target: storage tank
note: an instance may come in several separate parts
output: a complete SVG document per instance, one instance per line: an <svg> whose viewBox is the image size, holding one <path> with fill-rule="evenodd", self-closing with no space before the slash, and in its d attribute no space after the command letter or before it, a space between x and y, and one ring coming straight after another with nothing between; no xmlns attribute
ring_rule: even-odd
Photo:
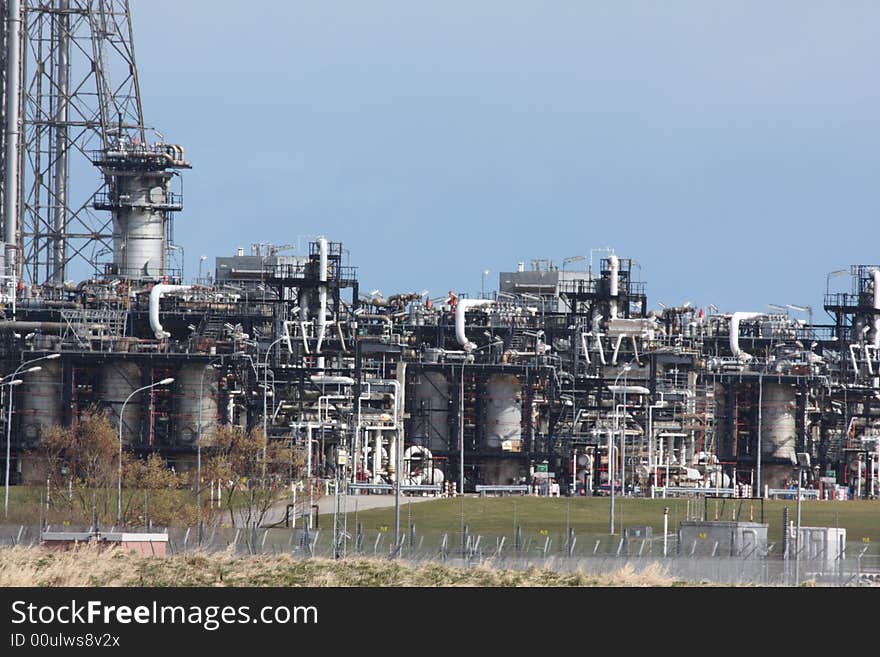
<svg viewBox="0 0 880 657"><path fill-rule="evenodd" d="M795 389L788 384L764 383L762 396L761 443L762 459L768 459L766 466L762 467L762 483L771 488L781 488L792 473L791 465L769 462L781 460L791 464L795 464L796 436L795 414L796 410Z"/></svg>
<svg viewBox="0 0 880 657"><path fill-rule="evenodd" d="M211 432L218 425L218 389L219 373L213 366L205 364L188 364L181 367L174 384L174 404L171 443L176 446L196 447L199 433L201 411L201 432L203 443L210 437Z"/></svg>
<svg viewBox="0 0 880 657"><path fill-rule="evenodd" d="M99 397L102 403L108 410L107 417L113 427L118 430L119 422L119 414L125 401L134 391L143 386L140 369L136 363L129 361L119 361L104 365L100 370L99 381ZM151 391L146 390L134 397L125 404L124 415L122 423L122 438L125 445L140 444L142 407Z"/></svg>
<svg viewBox="0 0 880 657"><path fill-rule="evenodd" d="M492 449L503 449L509 451L520 451L522 430L521 387L519 379L511 375L493 375L487 379L485 386L485 447Z"/></svg>
<svg viewBox="0 0 880 657"><path fill-rule="evenodd" d="M42 435L52 427L63 423L62 388L63 384L61 363L56 360L46 360L37 364L43 369L21 375L22 384L15 387L6 386L4 391L8 396L10 388L13 392L13 411L19 415L20 434L25 448L34 448Z"/></svg>
<svg viewBox="0 0 880 657"><path fill-rule="evenodd" d="M448 422L449 406L449 383L443 372L429 371L418 376L413 387L413 405L410 412L412 419L410 428L408 432L408 439L416 444L426 446L433 451L443 451L449 449L449 426Z"/></svg>

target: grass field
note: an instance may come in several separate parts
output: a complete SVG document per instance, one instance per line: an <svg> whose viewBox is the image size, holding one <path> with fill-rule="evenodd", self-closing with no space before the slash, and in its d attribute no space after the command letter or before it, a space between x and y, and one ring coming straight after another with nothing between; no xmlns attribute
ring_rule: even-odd
<svg viewBox="0 0 880 657"><path fill-rule="evenodd" d="M0 548L0 587L25 586L139 586L143 587L190 586L368 587L507 586L566 587L579 586L674 586L684 584L667 576L660 567L650 566L640 573L627 566L608 574L560 573L536 568L520 571L496 569L490 567L456 568L437 563L410 564L403 561L359 558L339 561L324 559L296 559L288 555L258 556L237 556L228 552L188 554L157 558L117 550L99 551L89 547L67 552L53 552L40 548Z"/></svg>
<svg viewBox="0 0 880 657"><path fill-rule="evenodd" d="M609 497L543 498L527 496L496 497L447 498L411 504L402 499L400 515L402 532L411 521L421 535L460 532L462 513L469 533L490 536L512 536L515 525L520 525L523 536L546 535L563 536L569 526L578 534L609 534ZM762 504L760 500L735 500L709 499L705 509L703 500L667 499L615 498L615 533L621 533L621 527L652 526L654 535L662 534L664 506L669 508L669 529L676 532L680 522L695 514L705 512L707 519L731 520L737 513L740 520L761 522ZM880 500L839 502L825 501L802 501L801 526L837 526L847 528L847 542L868 542L880 547ZM783 508L789 507L791 521L796 521L796 502L792 500L769 500L763 502L764 522L768 523L770 541L779 540L782 534ZM357 512L357 520L366 534L394 526L394 507ZM355 498L349 496L347 505L349 528L355 520ZM322 524L331 522L329 516Z"/></svg>

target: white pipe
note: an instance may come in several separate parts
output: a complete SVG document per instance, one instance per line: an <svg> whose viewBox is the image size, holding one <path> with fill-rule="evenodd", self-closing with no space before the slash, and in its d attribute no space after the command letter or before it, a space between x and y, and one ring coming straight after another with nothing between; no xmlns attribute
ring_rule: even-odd
<svg viewBox="0 0 880 657"><path fill-rule="evenodd" d="M872 269L873 282L874 286L873 291L873 297L874 309L880 310L880 269Z"/></svg>
<svg viewBox="0 0 880 657"><path fill-rule="evenodd" d="M478 299L460 299L457 304L456 308L455 323L456 337L459 344L462 345L465 351L469 352L476 348L476 344L468 341L465 331L465 316L467 311L472 308L491 305L495 301Z"/></svg>
<svg viewBox="0 0 880 657"><path fill-rule="evenodd" d="M381 465L381 453L382 433L380 429L376 429L374 432L373 466L373 483L381 483L380 475Z"/></svg>
<svg viewBox="0 0 880 657"><path fill-rule="evenodd" d="M327 297L327 288L326 283L328 279L328 243L325 237L318 238L319 252L319 281L323 284L318 287L319 301L319 307L317 323L318 332L316 349L316 353L320 355L326 327Z"/></svg>
<svg viewBox="0 0 880 657"><path fill-rule="evenodd" d="M298 301L300 308L300 321L299 323L304 350L306 354L310 354L308 343L307 328L307 324L309 320L309 310L308 293L302 288L299 290Z"/></svg>
<svg viewBox="0 0 880 657"><path fill-rule="evenodd" d="M309 378L315 385L354 385L355 381L352 377L339 376L317 375L313 375Z"/></svg>
<svg viewBox="0 0 880 657"><path fill-rule="evenodd" d="M734 312L731 316L730 320L729 337L730 348L733 356L738 359L743 360L750 360L753 356L741 350L739 346L739 326L741 321L762 317L765 313L749 312Z"/></svg>
<svg viewBox="0 0 880 657"><path fill-rule="evenodd" d="M610 295L612 299L610 303L610 319L616 319L618 316L618 303L617 299L619 291L619 258L615 255L609 255L610 269Z"/></svg>
<svg viewBox="0 0 880 657"><path fill-rule="evenodd" d="M5 262L13 276L17 271L16 250L18 239L18 208L17 204L19 185L19 153L21 113L20 99L21 37L21 0L8 0L7 33L6 108L6 158L4 213Z"/></svg>
<svg viewBox="0 0 880 657"><path fill-rule="evenodd" d="M582 332L581 335L581 341L583 350L586 362L588 365L591 364L589 353L588 336L591 334Z"/></svg>
<svg viewBox="0 0 880 657"><path fill-rule="evenodd" d="M603 366L607 364L606 361L601 339L603 334L595 334L596 339L599 353L600 357L600 361Z"/></svg>
<svg viewBox="0 0 880 657"><path fill-rule="evenodd" d="M849 348L854 373L858 374L859 370L857 359L855 355L854 350L859 347L859 345L851 344L850 343Z"/></svg>
<svg viewBox="0 0 880 657"><path fill-rule="evenodd" d="M327 239L323 237L319 237L317 240L319 248L319 281L323 283L327 282L328 278L328 243Z"/></svg>
<svg viewBox="0 0 880 657"><path fill-rule="evenodd" d="M617 336L617 338L613 352L612 361L612 365L616 365L618 356L619 349L622 343L624 337L623 333Z"/></svg>
<svg viewBox="0 0 880 657"><path fill-rule="evenodd" d="M399 478L397 466L397 452L398 434L396 432L390 436L388 440L389 445L387 450L388 454L388 462L387 469L390 477L393 482L398 482Z"/></svg>
<svg viewBox="0 0 880 657"><path fill-rule="evenodd" d="M157 284L152 287L150 294L149 307L149 315L150 325L157 339L161 339L169 337L169 333L165 332L159 318L160 300L165 294L183 291L191 289L194 286L188 285L179 285Z"/></svg>
<svg viewBox="0 0 880 657"><path fill-rule="evenodd" d="M872 272L873 280L873 304L875 310L880 311L880 270L874 268ZM875 314L873 324L872 342L875 349L880 349L880 314Z"/></svg>

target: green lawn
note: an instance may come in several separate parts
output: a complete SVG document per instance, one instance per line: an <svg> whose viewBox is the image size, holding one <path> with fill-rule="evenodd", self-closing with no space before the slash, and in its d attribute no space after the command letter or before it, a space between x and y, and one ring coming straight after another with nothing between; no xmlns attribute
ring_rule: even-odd
<svg viewBox="0 0 880 657"><path fill-rule="evenodd" d="M469 533L487 536L512 536L515 524L521 526L522 536L563 536L570 525L577 535L609 534L609 498L547 498L514 496L499 498L451 498L408 504L404 498L401 504L401 529L405 530L411 520L419 534L459 533L463 515ZM739 520L761 522L761 500L733 500L709 499L705 508L703 500L615 498L615 533L620 533L621 527L652 526L654 535L662 534L664 507L669 507L669 531L675 531L681 521L705 512L707 519L731 520L733 514L739 514ZM838 526L847 528L847 542L880 543L880 501L803 501L801 515L801 526ZM791 521L796 521L796 502L776 500L763 502L764 522L768 523L770 541L779 540L782 532L783 507L789 507ZM359 512L356 519L366 534L382 531L393 531L394 511L393 507ZM354 498L349 496L347 506L349 527L354 527ZM330 526L332 516L321 520L322 526Z"/></svg>

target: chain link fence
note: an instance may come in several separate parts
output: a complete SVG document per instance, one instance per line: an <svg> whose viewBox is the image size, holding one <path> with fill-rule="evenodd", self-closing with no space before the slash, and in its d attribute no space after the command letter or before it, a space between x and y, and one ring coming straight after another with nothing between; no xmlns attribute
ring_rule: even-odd
<svg viewBox="0 0 880 657"><path fill-rule="evenodd" d="M396 558L415 563L437 562L456 567L489 567L518 570L538 568L564 573L580 572L586 575L605 575L626 569L635 574L650 573L676 582L732 585L789 586L806 583L824 586L880 586L880 555L873 544L849 543L837 554L822 554L798 559L793 548L784 556L779 543L769 543L742 556L723 554L719 546L682 545L676 535L635 538L604 534L541 535L525 536L519 531L498 535L457 528L441 533L419 533L415 526L403 527L396 541L392 531L384 527L368 531L361 526L337 528L335 542L333 526L285 528L233 527L216 525L211 527L151 528L152 532L167 533L167 553L230 551L239 555L266 555L289 554L296 558ZM0 525L0 545L36 546L40 544L40 527L36 525ZM91 527L45 526L43 531L90 532ZM101 531L112 532L116 527L105 527Z"/></svg>

